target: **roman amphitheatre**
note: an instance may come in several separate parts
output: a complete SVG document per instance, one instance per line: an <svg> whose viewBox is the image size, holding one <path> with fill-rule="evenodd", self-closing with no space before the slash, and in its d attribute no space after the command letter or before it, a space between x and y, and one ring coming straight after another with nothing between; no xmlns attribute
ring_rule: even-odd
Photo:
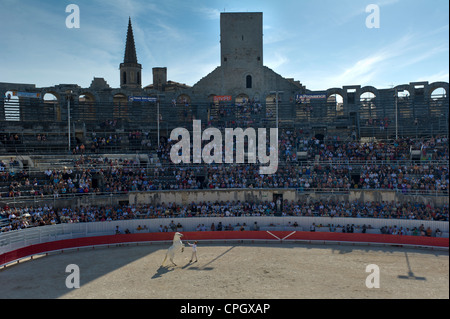
<svg viewBox="0 0 450 319"><path fill-rule="evenodd" d="M229 299L377 299L449 299L449 264L448 251L377 245L293 243L264 243L245 241L224 242L200 241L198 247L198 263L189 263L191 252L188 246L183 253L176 254L174 261L178 266L160 266L170 243L157 243L121 244L107 248L89 247L39 256L10 265L0 270L1 298L40 298L83 299L87 298L128 299ZM71 274L65 270L70 263L79 266L80 288L66 288L66 278ZM376 264L380 271L380 288L368 288L365 280L371 273L366 271L366 266Z"/></svg>

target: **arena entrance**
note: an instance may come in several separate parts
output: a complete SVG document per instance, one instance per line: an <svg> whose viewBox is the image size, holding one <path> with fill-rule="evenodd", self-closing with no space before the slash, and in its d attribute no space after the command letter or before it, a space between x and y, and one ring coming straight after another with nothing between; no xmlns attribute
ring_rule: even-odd
<svg viewBox="0 0 450 319"><path fill-rule="evenodd" d="M275 215L277 216L281 216L282 215L283 205L283 194L279 194L275 193L273 195L273 201L275 204L276 211Z"/></svg>

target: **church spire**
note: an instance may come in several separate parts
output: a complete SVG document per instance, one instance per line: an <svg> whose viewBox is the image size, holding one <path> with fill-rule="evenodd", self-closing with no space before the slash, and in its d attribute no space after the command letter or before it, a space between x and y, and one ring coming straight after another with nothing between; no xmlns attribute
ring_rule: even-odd
<svg viewBox="0 0 450 319"><path fill-rule="evenodd" d="M131 17L129 17L129 20L127 34L125 52L124 59L124 63L133 63L137 64L137 58L134 39L131 21Z"/></svg>
<svg viewBox="0 0 450 319"><path fill-rule="evenodd" d="M120 84L121 88L126 89L141 89L141 74L142 66L137 62L137 58L135 45L132 27L131 22L131 17L129 17L128 28L125 48L124 61L120 65Z"/></svg>

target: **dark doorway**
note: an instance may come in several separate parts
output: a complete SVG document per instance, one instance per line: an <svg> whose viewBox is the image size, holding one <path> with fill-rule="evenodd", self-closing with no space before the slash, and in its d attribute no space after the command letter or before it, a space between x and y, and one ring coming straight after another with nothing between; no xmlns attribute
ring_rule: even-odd
<svg viewBox="0 0 450 319"><path fill-rule="evenodd" d="M280 216L282 215L283 207L283 194L273 194L273 201L275 204L275 214L276 216Z"/></svg>

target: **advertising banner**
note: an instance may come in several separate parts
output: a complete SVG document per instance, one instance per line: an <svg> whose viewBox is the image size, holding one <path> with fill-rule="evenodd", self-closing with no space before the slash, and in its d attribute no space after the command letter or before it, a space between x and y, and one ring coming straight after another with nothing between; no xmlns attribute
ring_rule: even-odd
<svg viewBox="0 0 450 319"><path fill-rule="evenodd" d="M156 102L157 100L158 99L154 97L136 96L130 96L129 99L130 102Z"/></svg>
<svg viewBox="0 0 450 319"><path fill-rule="evenodd" d="M232 100L232 96L230 95L226 95L222 96L214 96L214 102L226 101L230 101Z"/></svg>

